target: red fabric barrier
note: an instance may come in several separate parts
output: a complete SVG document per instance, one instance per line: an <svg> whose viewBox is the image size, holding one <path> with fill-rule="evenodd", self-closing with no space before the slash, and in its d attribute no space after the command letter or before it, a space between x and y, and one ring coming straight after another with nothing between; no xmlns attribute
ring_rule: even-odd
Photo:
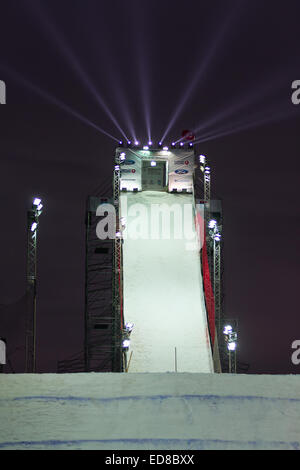
<svg viewBox="0 0 300 470"><path fill-rule="evenodd" d="M204 227L205 227L204 221L202 217L199 212L197 212L196 219L196 227L198 234L200 242L200 247L202 247L201 257L202 265L203 284L205 297L207 314L210 334L212 345L214 345L215 333L215 310L214 295L210 275L208 259L207 253L206 236Z"/></svg>

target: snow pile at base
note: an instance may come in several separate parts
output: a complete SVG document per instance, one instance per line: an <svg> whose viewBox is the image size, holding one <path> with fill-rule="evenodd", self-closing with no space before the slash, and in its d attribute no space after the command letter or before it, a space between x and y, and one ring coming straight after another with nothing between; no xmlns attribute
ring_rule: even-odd
<svg viewBox="0 0 300 470"><path fill-rule="evenodd" d="M123 258L124 300L124 320L135 323L131 336L131 345L128 356L132 353L129 372L190 372L207 373L213 371L213 366L204 297L200 258L197 244L187 237L195 233L193 211L193 194L173 194L155 191L146 191L138 193L126 193L121 195L121 214L126 220L126 228L124 232ZM154 217L158 204L162 211L159 218ZM139 238L133 240L132 235L135 228L139 232ZM174 211L180 215L175 221ZM190 218L186 213L188 207L190 211Z"/></svg>
<svg viewBox="0 0 300 470"><path fill-rule="evenodd" d="M0 449L62 449L153 450L240 449L300 449L300 376L271 376L174 373L156 374L136 374L90 373L86 374L14 374L0 376Z"/></svg>

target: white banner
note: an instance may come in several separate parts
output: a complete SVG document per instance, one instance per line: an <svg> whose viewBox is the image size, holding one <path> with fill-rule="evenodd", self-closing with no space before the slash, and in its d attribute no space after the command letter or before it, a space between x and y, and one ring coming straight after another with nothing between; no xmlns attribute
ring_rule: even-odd
<svg viewBox="0 0 300 470"><path fill-rule="evenodd" d="M6 343L1 338L0 340L0 365L2 365L6 364Z"/></svg>

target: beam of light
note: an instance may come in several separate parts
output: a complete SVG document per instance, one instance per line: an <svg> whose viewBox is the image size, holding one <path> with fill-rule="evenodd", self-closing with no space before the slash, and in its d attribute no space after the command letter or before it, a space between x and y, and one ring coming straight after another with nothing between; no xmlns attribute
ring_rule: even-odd
<svg viewBox="0 0 300 470"><path fill-rule="evenodd" d="M270 110L260 117L256 113L256 116L252 116L252 119L245 120L244 122L228 125L214 132L202 135L197 139L196 144L202 143L235 134L243 131L260 127L270 124L294 118L295 116L299 116L297 110L291 109L279 112L278 113L278 109L274 109Z"/></svg>
<svg viewBox="0 0 300 470"><path fill-rule="evenodd" d="M0 66L0 69L4 70L8 74L16 81L20 83L25 87L29 89L43 98L47 101L58 106L58 107L87 125L95 129L101 133L114 140L118 142L118 139L97 125L62 101L54 97L45 91L41 89L24 78L19 76L16 72L9 68L5 66Z"/></svg>
<svg viewBox="0 0 300 470"><path fill-rule="evenodd" d="M149 55L146 50L147 36L145 33L145 29L148 24L148 20L146 16L146 11L141 2L136 2L138 3L131 8L130 16L134 18L135 27L130 30L131 36L131 44L134 49L134 56L136 59L136 67L139 77L139 81L140 95L142 100L143 114L148 142L152 140L151 131L151 124L150 85L149 80L150 72L148 63L146 59Z"/></svg>
<svg viewBox="0 0 300 470"><path fill-rule="evenodd" d="M185 92L182 96L178 106L174 111L171 119L161 139L163 141L175 123L179 115L182 111L188 100L191 96L200 80L203 81L206 74L211 63L215 57L218 49L222 46L224 46L226 34L228 30L232 28L232 23L235 18L236 21L236 9L230 13L227 19L220 28L213 41L207 54L201 64L199 68L194 75L192 80L190 84L185 88Z"/></svg>
<svg viewBox="0 0 300 470"><path fill-rule="evenodd" d="M33 2L36 9L33 13L37 14L39 20L42 20L46 30L51 34L51 39L54 39L58 46L58 48L64 55L64 56L68 61L71 66L76 72L87 88L107 115L111 120L118 130L123 136L126 140L128 139L126 135L107 105L103 99L99 94L98 91L86 73L81 66L70 47L68 45L61 32L59 32L55 25L51 23L49 19L43 10L39 6L37 2Z"/></svg>
<svg viewBox="0 0 300 470"><path fill-rule="evenodd" d="M279 91L282 86L285 86L285 80L282 80L282 77L278 77L275 82L273 77L271 77L261 85L259 87L255 86L251 92L247 92L240 96L235 98L235 103L232 105L227 107L221 111L214 112L213 116L209 119L203 119L204 123L198 125L194 130L195 133L202 132L206 129L221 121L230 117L235 114L244 109L248 111L249 106L257 106L257 102L261 100L266 99L270 97L278 91ZM234 100L231 98L231 102ZM183 139L179 139L179 141Z"/></svg>

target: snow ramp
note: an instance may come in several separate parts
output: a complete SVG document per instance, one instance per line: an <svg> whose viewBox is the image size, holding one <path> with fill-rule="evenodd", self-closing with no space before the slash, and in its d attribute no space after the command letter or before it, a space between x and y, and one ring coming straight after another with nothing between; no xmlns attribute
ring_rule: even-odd
<svg viewBox="0 0 300 470"><path fill-rule="evenodd" d="M121 194L121 215L126 220L125 224L123 250L123 269L124 315L125 321L134 323L131 339L129 372L213 372L213 365L202 279L199 246L196 242L195 229L194 194L177 194L155 191L141 191L143 192Z"/></svg>
<svg viewBox="0 0 300 470"><path fill-rule="evenodd" d="M223 374L164 373L159 374L111 373L80 373L70 374L0 374L0 450L13 449L50 449L163 450L256 449L287 450L300 449L300 376L233 375Z"/></svg>

